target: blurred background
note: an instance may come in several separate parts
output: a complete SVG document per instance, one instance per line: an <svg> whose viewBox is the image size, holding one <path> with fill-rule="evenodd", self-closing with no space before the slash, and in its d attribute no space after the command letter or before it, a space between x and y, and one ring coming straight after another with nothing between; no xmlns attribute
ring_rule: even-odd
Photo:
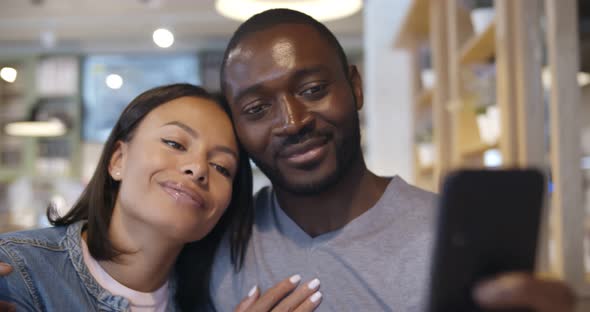
<svg viewBox="0 0 590 312"><path fill-rule="evenodd" d="M333 1L311 0L225 0L0 0L0 232L46 226L45 209L51 202L63 213L73 204L93 172L104 142L120 112L131 99L149 88L167 83L186 82L201 85L214 92L219 90L219 68L225 46L240 21L271 5L300 9L325 22L341 42L351 63L358 66L364 79L365 104L361 113L362 143L369 168L382 175L397 175L426 189L437 191L441 177L450 170L461 167L497 167L534 164L545 169L550 179L548 205L559 214L549 236L558 238L547 245L550 253L559 254L560 242L568 239L568 228L583 229L577 232L579 244L573 247L576 255L585 254L586 267L590 267L590 223L587 218L590 207L590 1L563 0L561 8L550 7L556 0L439 0L347 0ZM257 169L254 180L256 190L269 182ZM558 116L576 116L572 123L551 121ZM572 28L556 26L552 19L571 21ZM552 195L554 190L573 201L566 203Z"/></svg>
<svg viewBox="0 0 590 312"><path fill-rule="evenodd" d="M233 32L244 18L256 12L256 1L135 0L116 1L40 0L0 0L0 231L47 225L43 211L51 201L63 211L67 211L93 173L104 142L121 111L135 96L152 87L177 82L186 82L203 86L213 92L219 91L219 69L225 47ZM351 62L363 68L363 18L362 1L352 1L333 10L334 0L327 3L308 6L320 19L325 20L341 41ZM265 177L256 169L256 189L268 183Z"/></svg>

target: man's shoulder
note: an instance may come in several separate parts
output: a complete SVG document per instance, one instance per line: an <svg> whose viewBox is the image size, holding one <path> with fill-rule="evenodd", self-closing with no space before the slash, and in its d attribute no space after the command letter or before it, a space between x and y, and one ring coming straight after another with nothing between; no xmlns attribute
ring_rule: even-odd
<svg viewBox="0 0 590 312"><path fill-rule="evenodd" d="M270 208L272 204L273 200L273 190L272 185L268 185L263 187L254 194L254 203L256 210Z"/></svg>
<svg viewBox="0 0 590 312"><path fill-rule="evenodd" d="M382 202L393 204L393 203L402 204L415 208L434 209L438 199L438 195L408 183L400 177L397 176L392 178L387 188L382 197Z"/></svg>

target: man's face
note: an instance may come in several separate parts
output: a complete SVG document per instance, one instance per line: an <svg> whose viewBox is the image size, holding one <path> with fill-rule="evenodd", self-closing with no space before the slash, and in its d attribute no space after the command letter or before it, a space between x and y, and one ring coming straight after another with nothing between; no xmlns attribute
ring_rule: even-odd
<svg viewBox="0 0 590 312"><path fill-rule="evenodd" d="M360 155L360 136L357 110L362 106L362 84L355 68L344 69L334 48L311 26L297 24L283 24L248 35L229 53L225 69L226 95L228 99L239 139L254 161L276 186L296 194L311 194L319 192L335 183Z"/></svg>

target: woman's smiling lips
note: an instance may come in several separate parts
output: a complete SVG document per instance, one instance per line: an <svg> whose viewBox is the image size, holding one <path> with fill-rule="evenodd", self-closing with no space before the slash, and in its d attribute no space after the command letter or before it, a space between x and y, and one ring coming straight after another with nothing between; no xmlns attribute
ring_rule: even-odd
<svg viewBox="0 0 590 312"><path fill-rule="evenodd" d="M186 204L198 208L205 208L205 201L201 195L196 191L178 182L166 181L159 184L163 187L165 192L169 194L175 201L182 204Z"/></svg>

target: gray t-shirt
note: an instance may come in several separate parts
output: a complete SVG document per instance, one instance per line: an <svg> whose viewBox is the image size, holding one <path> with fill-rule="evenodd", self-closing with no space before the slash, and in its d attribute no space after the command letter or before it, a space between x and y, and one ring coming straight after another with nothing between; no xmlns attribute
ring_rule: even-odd
<svg viewBox="0 0 590 312"><path fill-rule="evenodd" d="M340 229L312 238L288 217L279 206L274 193L270 187L264 188L256 195L255 204L256 214L252 237L247 250L243 269L236 274L231 264L228 242L224 240L216 256L211 285L211 294L217 311L232 311L255 284L264 291L278 282L294 274L302 275L302 283L317 277L321 282L322 302L316 311L423 311L433 235L434 203L435 195L412 186L395 176L389 184L380 200L370 209Z"/></svg>

